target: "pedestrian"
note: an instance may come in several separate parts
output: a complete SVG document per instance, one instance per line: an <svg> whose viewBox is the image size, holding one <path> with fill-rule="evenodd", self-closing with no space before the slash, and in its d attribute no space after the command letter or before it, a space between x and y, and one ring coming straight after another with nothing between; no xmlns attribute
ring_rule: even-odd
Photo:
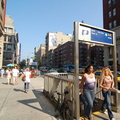
<svg viewBox="0 0 120 120"><path fill-rule="evenodd" d="M85 69L85 72L83 76L82 75L81 88L81 94L84 95L85 99L87 102L87 107L85 109L86 116L85 120L93 120L92 113L93 104L95 93L95 83L96 81L95 76L93 72L93 66L92 65L88 65Z"/></svg>
<svg viewBox="0 0 120 120"><path fill-rule="evenodd" d="M108 67L104 67L106 68L103 68L101 73L100 80L100 87L102 88L102 92L104 99L102 106L102 112L105 113L107 112L105 111L107 107L109 119L111 120L115 120L114 116L112 112L110 99L111 95L111 91L109 90L114 89L114 78L109 68Z"/></svg>
<svg viewBox="0 0 120 120"><path fill-rule="evenodd" d="M24 87L25 93L28 93L30 85L30 77L31 73L29 69L30 68L26 68L25 72L24 73L25 77L26 75L26 80L24 82Z"/></svg>
<svg viewBox="0 0 120 120"><path fill-rule="evenodd" d="M12 73L11 69L8 69L6 72L7 75L8 85L11 83Z"/></svg>
<svg viewBox="0 0 120 120"><path fill-rule="evenodd" d="M4 72L5 72L3 68L1 70L1 78L3 78Z"/></svg>
<svg viewBox="0 0 120 120"><path fill-rule="evenodd" d="M19 69L18 71L17 67L15 67L12 69L12 73L13 85L18 84L18 79L17 81L19 74Z"/></svg>

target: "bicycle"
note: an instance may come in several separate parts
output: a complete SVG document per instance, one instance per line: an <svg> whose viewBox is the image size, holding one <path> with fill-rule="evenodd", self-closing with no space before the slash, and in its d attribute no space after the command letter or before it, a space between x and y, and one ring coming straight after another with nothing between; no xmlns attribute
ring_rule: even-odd
<svg viewBox="0 0 120 120"><path fill-rule="evenodd" d="M64 92L64 99L61 105L60 104L60 97L62 94L56 91L58 96L57 105L55 108L55 111L58 109L60 113L63 118L63 120L73 120L73 109L72 111L73 106L73 102L70 100L66 98L66 95L70 93L67 91Z"/></svg>

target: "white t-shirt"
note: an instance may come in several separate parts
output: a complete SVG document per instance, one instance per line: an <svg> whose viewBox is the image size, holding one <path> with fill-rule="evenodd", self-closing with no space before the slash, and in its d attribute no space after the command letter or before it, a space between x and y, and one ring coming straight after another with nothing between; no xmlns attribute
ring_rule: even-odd
<svg viewBox="0 0 120 120"><path fill-rule="evenodd" d="M30 82L30 78L31 72L28 71L24 72L24 73L26 77L26 81L24 82Z"/></svg>
<svg viewBox="0 0 120 120"><path fill-rule="evenodd" d="M19 73L18 69L13 69L12 71L12 75L16 77L16 75L17 77Z"/></svg>

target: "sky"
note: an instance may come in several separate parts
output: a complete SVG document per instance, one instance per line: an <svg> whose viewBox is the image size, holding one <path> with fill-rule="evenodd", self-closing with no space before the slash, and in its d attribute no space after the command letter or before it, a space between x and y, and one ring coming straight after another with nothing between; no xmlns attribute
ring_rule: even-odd
<svg viewBox="0 0 120 120"><path fill-rule="evenodd" d="M40 44L45 44L45 39L47 32L51 32L55 33L59 31L64 33L62 34L72 34L73 36L73 25L74 21L81 22L83 19L86 24L87 24L98 27L103 28L103 13L102 0L7 0L6 13L6 15L10 15L14 22L16 32L18 32L19 36L19 41L21 44L21 59L26 59L29 57L33 56L34 50L34 48L40 46Z"/></svg>

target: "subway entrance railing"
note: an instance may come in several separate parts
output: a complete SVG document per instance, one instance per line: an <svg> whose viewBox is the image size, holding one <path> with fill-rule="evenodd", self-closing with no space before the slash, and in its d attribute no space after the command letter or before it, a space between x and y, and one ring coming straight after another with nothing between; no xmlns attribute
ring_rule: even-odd
<svg viewBox="0 0 120 120"><path fill-rule="evenodd" d="M66 91L70 92L69 93L67 96L67 100L68 99L72 101L72 106L71 110L72 108L73 117L76 118L76 113L75 115L76 110L75 106L76 102L75 97L75 93L74 93L76 88L74 86L74 82L75 82L74 78L74 74L64 73L55 73L51 74L45 74L44 77L44 90L43 92L48 99L49 97L49 99L53 104L54 105L56 106L58 104L57 100L58 102L58 94L57 96L56 91L60 93L61 93L59 105L60 103L61 105L64 100L64 94L62 94ZM99 76L96 76L96 81L95 88L96 94L95 99L97 100L97 104L93 107L93 111L99 111L101 107L103 99L102 92L101 93L101 88L99 88ZM115 94L111 96L111 100L112 106L113 111L116 111L117 108L115 100L116 98L115 99ZM80 116L82 116L83 112L83 105L84 104L80 103ZM83 74L79 75L82 76L82 75Z"/></svg>

